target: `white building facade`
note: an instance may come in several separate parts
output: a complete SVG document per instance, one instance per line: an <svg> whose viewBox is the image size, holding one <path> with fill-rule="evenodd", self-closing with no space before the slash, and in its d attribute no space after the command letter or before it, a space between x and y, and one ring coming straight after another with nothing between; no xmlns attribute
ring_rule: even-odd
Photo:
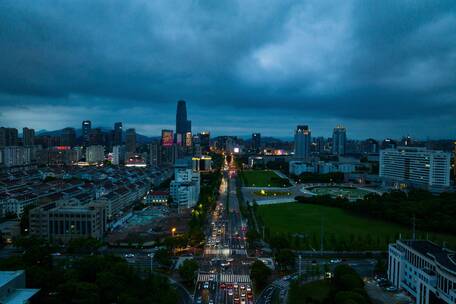
<svg viewBox="0 0 456 304"><path fill-rule="evenodd" d="M440 192L444 191L450 187L450 182L451 154L446 152L440 151L429 150L425 148L403 147L399 147L395 149L386 149L380 151L380 159L379 176L386 182L398 187L403 187L412 186L424 188L434 192Z"/></svg>
<svg viewBox="0 0 456 304"><path fill-rule="evenodd" d="M456 303L456 252L441 247L429 241L421 240L399 240L395 243L389 245L388 269L388 278L396 288L405 290L413 296L416 304L421 304L444 303L452 304Z"/></svg>
<svg viewBox="0 0 456 304"><path fill-rule="evenodd" d="M196 205L198 201L200 192L200 173L187 168L175 168L175 179L171 182L170 187L170 194L172 198L174 203L178 205L179 208L191 208Z"/></svg>

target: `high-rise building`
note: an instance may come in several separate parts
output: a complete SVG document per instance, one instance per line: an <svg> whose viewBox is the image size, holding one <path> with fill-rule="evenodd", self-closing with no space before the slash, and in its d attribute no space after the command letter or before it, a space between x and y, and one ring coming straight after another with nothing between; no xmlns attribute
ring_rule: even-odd
<svg viewBox="0 0 456 304"><path fill-rule="evenodd" d="M202 152L209 152L210 150L210 132L208 131L203 131L198 134L200 144Z"/></svg>
<svg viewBox="0 0 456 304"><path fill-rule="evenodd" d="M179 100L177 105L176 120L176 143L180 144L181 145L182 145L184 137L185 137L186 133L191 132L191 121L187 119L187 115L186 102L183 100ZM180 138L180 143L178 142L179 136Z"/></svg>
<svg viewBox="0 0 456 304"><path fill-rule="evenodd" d="M396 149L386 149L380 151L380 156L379 175L386 183L391 184L396 187L408 186L426 188L431 191L436 192L446 191L450 184L450 153L423 148L403 147L399 147Z"/></svg>
<svg viewBox="0 0 456 304"><path fill-rule="evenodd" d="M113 145L112 160L112 164L115 165L119 165L124 163L125 159L125 146L119 145L115 145L114 147Z"/></svg>
<svg viewBox="0 0 456 304"><path fill-rule="evenodd" d="M114 124L113 141L113 145L122 145L122 135L123 129L122 122L117 122Z"/></svg>
<svg viewBox="0 0 456 304"><path fill-rule="evenodd" d="M62 133L60 139L60 145L64 146L68 146L72 147L75 145L76 141L76 132L74 128L69 127L62 129Z"/></svg>
<svg viewBox="0 0 456 304"><path fill-rule="evenodd" d="M156 142L149 144L149 151L150 165L154 167L159 167L161 164L162 154L161 147L160 143Z"/></svg>
<svg viewBox="0 0 456 304"><path fill-rule="evenodd" d="M257 152L258 151L260 150L261 146L261 134L259 133L252 133L251 146L252 150Z"/></svg>
<svg viewBox="0 0 456 304"><path fill-rule="evenodd" d="M5 167L11 167L27 165L31 163L32 156L32 151L31 147L13 146L8 146L3 148L0 152L2 155L2 162Z"/></svg>
<svg viewBox="0 0 456 304"><path fill-rule="evenodd" d="M190 208L196 205L199 198L200 188L200 173L194 171L190 168L175 168L174 180L170 184L170 194L173 198L173 201L177 204L179 208Z"/></svg>
<svg viewBox="0 0 456 304"><path fill-rule="evenodd" d="M455 140L454 145L453 161L453 170L454 174L453 174L456 181L456 142Z"/></svg>
<svg viewBox="0 0 456 304"><path fill-rule="evenodd" d="M93 145L86 148L86 161L89 163L100 163L104 161L104 147L101 145Z"/></svg>
<svg viewBox="0 0 456 304"><path fill-rule="evenodd" d="M35 135L35 131L36 130L25 127L23 129L23 145L26 146L32 146L34 145Z"/></svg>
<svg viewBox="0 0 456 304"><path fill-rule="evenodd" d="M15 128L10 128L0 127L0 147L11 146L16 146L18 143L18 130Z"/></svg>
<svg viewBox="0 0 456 304"><path fill-rule="evenodd" d="M131 128L126 130L126 150L128 153L132 153L136 152L136 132L134 128Z"/></svg>
<svg viewBox="0 0 456 304"><path fill-rule="evenodd" d="M435 303L450 304L454 304L456 299L456 265L455 260L456 252L440 246L428 240L412 240L397 240L396 243L390 244L388 250L388 279L398 290L402 289L413 297L415 304L430 304Z"/></svg>
<svg viewBox="0 0 456 304"><path fill-rule="evenodd" d="M306 161L306 162L310 160L311 138L311 132L308 126L306 125L298 125L295 132L294 143L294 158L297 160Z"/></svg>
<svg viewBox="0 0 456 304"><path fill-rule="evenodd" d="M91 122L90 120L86 120L82 122L82 136L83 144L84 146L88 146L90 143L91 124Z"/></svg>
<svg viewBox="0 0 456 304"><path fill-rule="evenodd" d="M89 144L92 145L105 145L105 136L104 132L102 132L101 128L93 128L95 129L91 129L89 133Z"/></svg>
<svg viewBox="0 0 456 304"><path fill-rule="evenodd" d="M342 126L338 125L333 131L333 135L332 140L333 138L332 145L332 150L333 154L337 155L341 155L341 156L345 154L346 146L346 128Z"/></svg>

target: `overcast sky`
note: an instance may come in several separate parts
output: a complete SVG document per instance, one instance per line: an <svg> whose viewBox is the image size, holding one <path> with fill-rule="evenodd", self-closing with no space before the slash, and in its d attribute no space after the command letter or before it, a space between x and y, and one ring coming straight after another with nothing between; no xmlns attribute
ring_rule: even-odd
<svg viewBox="0 0 456 304"><path fill-rule="evenodd" d="M91 119L94 126L110 126L117 120L145 135L158 135L162 128L174 128L176 101L185 98L194 132L207 129L214 134L243 135L259 131L265 136L291 136L296 124L309 124L314 136L329 136L336 124L346 125L349 138L411 136L422 138L456 138L456 1L376 1L338 1L238 0L164 1L137 0L37 1L1 0L0 5L0 125L52 130L69 126L80 127L82 119Z"/></svg>

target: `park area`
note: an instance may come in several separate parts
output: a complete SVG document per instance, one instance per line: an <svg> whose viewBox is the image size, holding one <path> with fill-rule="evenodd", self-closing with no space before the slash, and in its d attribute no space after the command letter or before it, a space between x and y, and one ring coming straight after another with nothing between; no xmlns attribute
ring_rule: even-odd
<svg viewBox="0 0 456 304"><path fill-rule="evenodd" d="M372 193L370 191L352 187L332 186L320 186L316 187L312 187L305 189L317 195L328 195L334 198L338 197L342 197L346 198L350 200L363 199L366 194Z"/></svg>
<svg viewBox="0 0 456 304"><path fill-rule="evenodd" d="M411 237L411 227L405 227L389 222L359 216L339 208L299 203L288 203L277 205L256 206L256 215L259 222L266 226L267 237L271 238L277 235L286 236L292 244L293 248L307 250L320 249L320 236L323 229L325 250L347 250L351 251L364 250L386 250L388 244L395 241L401 233L403 238ZM417 232L417 237L420 238L433 240L440 244L444 241L452 248L456 247L456 237L451 235Z"/></svg>
<svg viewBox="0 0 456 304"><path fill-rule="evenodd" d="M245 187L289 187L290 185L288 180L281 177L271 170L251 170L247 171L242 171L240 174L241 179Z"/></svg>

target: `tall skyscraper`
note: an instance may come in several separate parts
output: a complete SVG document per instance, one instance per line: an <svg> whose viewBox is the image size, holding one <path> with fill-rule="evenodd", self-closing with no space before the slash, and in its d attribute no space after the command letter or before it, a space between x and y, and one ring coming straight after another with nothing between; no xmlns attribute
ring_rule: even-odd
<svg viewBox="0 0 456 304"><path fill-rule="evenodd" d="M185 134L189 132L191 132L191 121L187 119L187 115L186 102L183 100L179 100L177 105L176 120L176 141L179 145L178 139L180 138L180 143L181 145L184 138L185 138Z"/></svg>
<svg viewBox="0 0 456 304"><path fill-rule="evenodd" d="M16 146L18 142L18 130L15 128L9 128L1 127L0 130L0 147L11 146Z"/></svg>
<svg viewBox="0 0 456 304"><path fill-rule="evenodd" d="M32 146L34 145L35 135L35 131L34 129L30 129L26 127L24 127L23 130L23 145L26 146Z"/></svg>
<svg viewBox="0 0 456 304"><path fill-rule="evenodd" d="M114 125L113 141L113 145L121 145L122 143L122 122L116 122Z"/></svg>
<svg viewBox="0 0 456 304"><path fill-rule="evenodd" d="M162 152L160 143L156 142L149 144L149 149L150 165L154 167L159 167L161 164L162 155L161 154Z"/></svg>
<svg viewBox="0 0 456 304"><path fill-rule="evenodd" d="M256 151L256 152L260 150L261 144L261 134L259 133L252 133L251 146L252 150Z"/></svg>
<svg viewBox="0 0 456 304"><path fill-rule="evenodd" d="M333 135L332 150L333 154L338 155L344 155L346 150L346 128L340 125L338 125L333 131Z"/></svg>
<svg viewBox="0 0 456 304"><path fill-rule="evenodd" d="M89 144L92 145L105 145L104 134L101 129L102 128L93 128L95 129L91 129L89 133Z"/></svg>
<svg viewBox="0 0 456 304"><path fill-rule="evenodd" d="M295 132L294 143L294 153L295 151L294 158L297 160L305 161L309 161L310 160L311 138L311 132L308 126L306 125L298 125Z"/></svg>
<svg viewBox="0 0 456 304"><path fill-rule="evenodd" d="M72 147L75 145L76 141L76 133L74 128L69 127L63 129L62 132L60 139L60 144L63 146L68 146Z"/></svg>
<svg viewBox="0 0 456 304"><path fill-rule="evenodd" d="M91 121L90 120L86 120L82 122L82 134L83 144L84 146L88 146L90 142L91 125Z"/></svg>
<svg viewBox="0 0 456 304"><path fill-rule="evenodd" d="M134 153L136 150L136 132L134 128L131 128L126 130L126 151L132 153Z"/></svg>

